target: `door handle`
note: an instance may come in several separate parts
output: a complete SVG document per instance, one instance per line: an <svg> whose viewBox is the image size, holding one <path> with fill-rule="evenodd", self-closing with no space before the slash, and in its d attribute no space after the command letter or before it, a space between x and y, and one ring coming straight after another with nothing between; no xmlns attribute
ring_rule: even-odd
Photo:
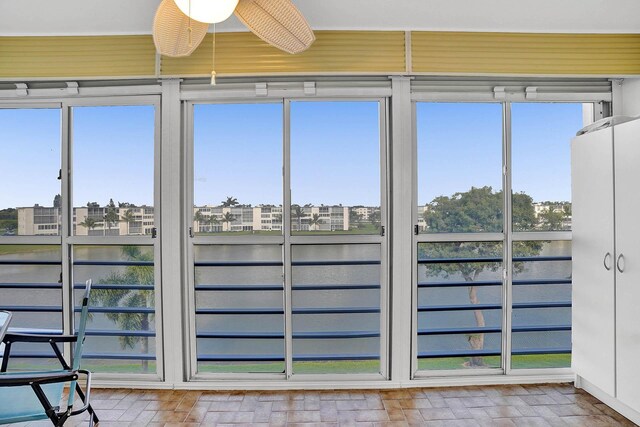
<svg viewBox="0 0 640 427"><path fill-rule="evenodd" d="M603 262L604 268L608 271L610 271L611 270L611 266L610 261L611 263L611 253L609 252L607 252L604 257Z"/></svg>
<svg viewBox="0 0 640 427"><path fill-rule="evenodd" d="M624 272L625 266L625 259L623 254L620 254L617 259L616 264L616 266L619 272L622 273ZM622 266L621 264L622 261Z"/></svg>

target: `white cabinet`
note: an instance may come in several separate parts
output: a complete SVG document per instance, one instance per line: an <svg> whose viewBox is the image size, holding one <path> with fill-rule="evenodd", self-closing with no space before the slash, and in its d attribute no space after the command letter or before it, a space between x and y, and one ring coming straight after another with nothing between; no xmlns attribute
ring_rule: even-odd
<svg viewBox="0 0 640 427"><path fill-rule="evenodd" d="M616 201L615 222L616 234L616 339L617 398L622 402L640 411L640 120L614 126L615 177L615 195Z"/></svg>
<svg viewBox="0 0 640 427"><path fill-rule="evenodd" d="M634 421L640 423L640 120L636 120L574 138L572 145L572 162L573 298L573 322L572 364L577 376L577 383Z"/></svg>

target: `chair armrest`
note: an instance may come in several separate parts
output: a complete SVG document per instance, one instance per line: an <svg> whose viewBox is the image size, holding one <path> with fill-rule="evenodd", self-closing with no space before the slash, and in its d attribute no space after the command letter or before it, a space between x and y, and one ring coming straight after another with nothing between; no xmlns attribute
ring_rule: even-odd
<svg viewBox="0 0 640 427"><path fill-rule="evenodd" d="M77 372L81 373L86 375L86 382L85 386L83 403L84 403L83 407L79 409L75 410L70 413L70 416L74 416L84 412L88 409L90 404L91 388L91 372L80 368Z"/></svg>
<svg viewBox="0 0 640 427"><path fill-rule="evenodd" d="M13 333L9 332L11 333L7 333L3 339L3 343L11 342L12 343L19 342L42 343L47 343L52 342L56 343L73 342L77 342L77 336L73 335L40 334L18 333Z"/></svg>
<svg viewBox="0 0 640 427"><path fill-rule="evenodd" d="M46 384L73 381L78 380L78 375L77 371L59 371L55 372L23 372L6 374L0 375L0 387L25 386L33 384Z"/></svg>

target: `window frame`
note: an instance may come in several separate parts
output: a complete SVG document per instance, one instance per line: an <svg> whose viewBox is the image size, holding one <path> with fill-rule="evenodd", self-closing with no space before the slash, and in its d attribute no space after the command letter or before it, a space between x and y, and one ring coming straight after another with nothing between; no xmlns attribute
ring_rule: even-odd
<svg viewBox="0 0 640 427"><path fill-rule="evenodd" d="M610 100L610 94L593 94L587 95L578 93L552 94L531 100L525 93L508 93L503 96L495 92L465 93L415 91L411 93L412 129L412 192L411 213L414 226L417 226L418 204L418 170L417 103L498 103L502 105L502 157L503 229L502 233L412 233L412 281L411 370L411 379L417 381L441 378L457 378L465 376L540 376L571 375L571 368L546 368L512 369L511 364L512 355L513 277L513 243L520 241L571 241L571 231L556 231L540 232L534 231L514 232L512 220L512 167L511 154L512 150L511 113L511 103L583 103L583 119L594 121L604 117L604 103ZM418 292L418 243L449 242L466 242L503 242L502 278L502 334L501 368L490 368L426 371L418 369L418 314L417 310Z"/></svg>
<svg viewBox="0 0 640 427"><path fill-rule="evenodd" d="M63 114L63 172L63 186L68 197L63 197L63 239L63 259L68 260L63 271L63 282L73 284L73 269L74 265L73 246L114 246L129 245L152 246L154 255L154 272L155 282L154 287L155 357L156 373L135 373L131 374L121 373L94 373L96 380L121 381L143 381L160 382L164 380L166 371L164 353L165 348L162 307L162 289L161 268L162 264L160 242L161 238L160 187L161 170L160 166L161 156L161 99L159 95L133 95L125 96L89 97L66 99L62 102ZM148 236L81 236L73 235L73 136L73 107L117 107L119 106L152 106L154 110L154 129L153 160L154 176L153 180L154 224L156 231L156 237ZM68 289L69 295L69 332L72 328L74 302L72 289Z"/></svg>
<svg viewBox="0 0 640 427"><path fill-rule="evenodd" d="M184 132L186 165L185 170L185 208L184 213L186 230L192 227L194 191L194 106L204 104L281 104L283 109L283 139L282 143L283 167L283 206L282 235L263 235L187 236L185 240L187 256L185 274L189 294L186 299L185 308L188 318L187 344L185 344L187 369L190 381L225 380L283 380L288 382L356 380L384 380L389 378L389 342L390 338L389 313L388 231L383 235L348 235L344 234L311 236L291 235L291 151L290 119L292 102L378 102L380 140L379 149L381 224L388 230L388 157L388 96L357 95L305 97L301 96L256 96L252 94L225 97L221 95L196 93L183 102ZM380 334L380 374L293 374L292 354L293 350L292 327L292 255L292 245L361 244L378 243L381 249ZM197 373L195 291L194 246L206 244L244 245L251 244L281 245L283 249L285 357L285 373L219 373L213 374Z"/></svg>

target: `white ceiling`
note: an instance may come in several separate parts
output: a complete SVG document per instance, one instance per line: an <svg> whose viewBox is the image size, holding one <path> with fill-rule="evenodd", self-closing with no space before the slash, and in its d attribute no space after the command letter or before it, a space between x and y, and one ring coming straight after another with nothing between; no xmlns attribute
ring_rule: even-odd
<svg viewBox="0 0 640 427"><path fill-rule="evenodd" d="M607 33L640 33L640 0L293 0L315 29L373 29L418 30L483 31ZM160 0L0 0L0 35L80 35L103 34L150 34L154 12ZM217 27L217 31L243 31L244 27L234 17Z"/></svg>

